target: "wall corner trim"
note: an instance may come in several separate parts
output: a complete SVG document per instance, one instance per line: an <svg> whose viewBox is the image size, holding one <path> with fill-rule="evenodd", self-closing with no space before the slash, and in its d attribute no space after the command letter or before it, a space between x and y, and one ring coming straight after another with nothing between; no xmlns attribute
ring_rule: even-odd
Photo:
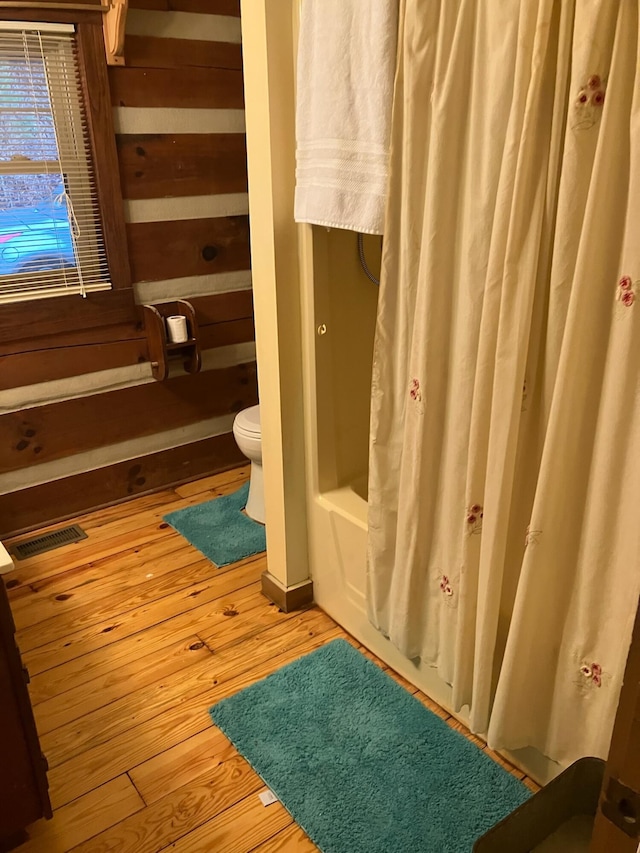
<svg viewBox="0 0 640 853"><path fill-rule="evenodd" d="M264 473L267 543L272 575L286 590L308 579L308 555L304 409L302 393L303 373L299 229L294 220L295 164L295 111L294 6L281 0L242 0L242 26L252 264L254 306Z"/></svg>

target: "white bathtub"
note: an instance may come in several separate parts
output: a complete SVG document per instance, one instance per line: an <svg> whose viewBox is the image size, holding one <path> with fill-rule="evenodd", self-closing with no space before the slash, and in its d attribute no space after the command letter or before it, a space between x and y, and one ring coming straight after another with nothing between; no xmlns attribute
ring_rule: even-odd
<svg viewBox="0 0 640 853"><path fill-rule="evenodd" d="M354 233L314 227L308 231L303 253L303 326L306 439L307 515L310 569L316 602L350 634L465 724L468 720L467 707L454 714L451 702L451 689L430 666L416 665L405 657L368 622L366 600L367 484L371 366L378 290L360 270ZM522 750L506 756L542 784L557 774L560 768L533 750ZM379 268L380 238L367 238L367 252L372 270Z"/></svg>
<svg viewBox="0 0 640 853"><path fill-rule="evenodd" d="M351 484L316 495L308 504L314 595L315 601L345 629L439 704L451 711L451 688L437 676L436 672L432 667L417 666L405 657L371 625L367 616L366 587L367 503L363 496L366 491L366 479L359 477ZM466 716L455 714L463 722Z"/></svg>
<svg viewBox="0 0 640 853"><path fill-rule="evenodd" d="M366 278L359 265L355 235L349 232L313 227L307 247L307 272L303 304L304 320L306 416L307 424L307 515L311 571L316 602L347 630L388 663L445 707L450 708L450 687L439 679L433 669L417 667L398 652L368 621L366 600L367 495L370 391L372 354L378 291L375 285ZM367 238L365 245L370 268L379 270L380 238Z"/></svg>

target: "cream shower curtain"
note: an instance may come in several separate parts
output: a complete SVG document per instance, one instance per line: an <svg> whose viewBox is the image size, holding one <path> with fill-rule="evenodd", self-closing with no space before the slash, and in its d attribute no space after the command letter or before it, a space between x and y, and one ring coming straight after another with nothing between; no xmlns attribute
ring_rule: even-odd
<svg viewBox="0 0 640 853"><path fill-rule="evenodd" d="M500 748L532 746L563 764L585 754L606 755L640 588L640 77L638 0L406 0L402 5L392 138L391 179L373 373L368 590L371 621L408 656L429 663L452 686L456 709L469 704L472 729Z"/></svg>

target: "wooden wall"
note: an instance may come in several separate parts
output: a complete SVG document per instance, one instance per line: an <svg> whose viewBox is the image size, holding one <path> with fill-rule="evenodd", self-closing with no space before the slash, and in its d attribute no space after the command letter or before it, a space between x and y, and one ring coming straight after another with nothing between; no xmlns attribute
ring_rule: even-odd
<svg viewBox="0 0 640 853"><path fill-rule="evenodd" d="M115 322L98 330L82 328L64 336L38 333L9 348L0 343L0 536L34 527L95 507L237 464L242 460L230 431L235 412L258 401L251 291L247 186L239 10L239 0L130 0L125 47L126 66L109 68L109 80L124 203L129 257L137 304L185 298L195 304L204 352L202 373L188 376L177 363L164 383L152 379L142 313L135 322Z"/></svg>

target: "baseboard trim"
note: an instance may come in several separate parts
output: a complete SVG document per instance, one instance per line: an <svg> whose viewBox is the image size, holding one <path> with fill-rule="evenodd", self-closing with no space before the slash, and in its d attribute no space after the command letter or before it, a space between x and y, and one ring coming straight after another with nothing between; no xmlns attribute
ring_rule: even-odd
<svg viewBox="0 0 640 853"><path fill-rule="evenodd" d="M306 607L313 603L313 581L309 579L290 587L284 587L266 570L261 576L262 594L286 613Z"/></svg>
<svg viewBox="0 0 640 853"><path fill-rule="evenodd" d="M127 500L236 467L247 462L236 445L232 432L219 435L38 485L0 495L0 536L7 538Z"/></svg>

